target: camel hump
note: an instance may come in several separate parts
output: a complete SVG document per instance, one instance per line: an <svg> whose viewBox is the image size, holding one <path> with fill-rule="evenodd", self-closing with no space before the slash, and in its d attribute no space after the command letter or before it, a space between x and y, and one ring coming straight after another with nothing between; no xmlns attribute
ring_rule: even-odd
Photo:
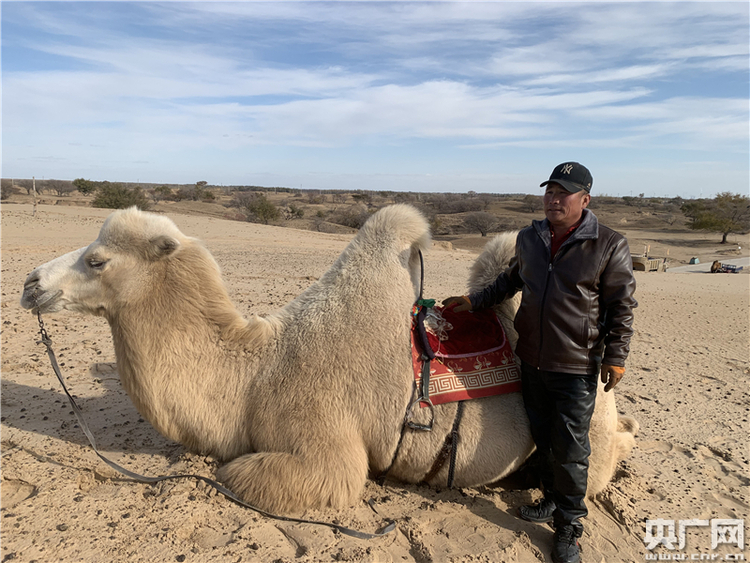
<svg viewBox="0 0 750 563"><path fill-rule="evenodd" d="M468 285L470 293L476 292L490 285L508 266L511 259L515 253L515 247L518 231L509 231L497 235L486 244L483 250L471 268Z"/></svg>
<svg viewBox="0 0 750 563"><path fill-rule="evenodd" d="M395 243L400 251L412 247L423 251L430 245L430 227L425 217L413 206L406 204L396 204L381 209L370 218L360 230L357 237L366 243L375 245L381 249Z"/></svg>

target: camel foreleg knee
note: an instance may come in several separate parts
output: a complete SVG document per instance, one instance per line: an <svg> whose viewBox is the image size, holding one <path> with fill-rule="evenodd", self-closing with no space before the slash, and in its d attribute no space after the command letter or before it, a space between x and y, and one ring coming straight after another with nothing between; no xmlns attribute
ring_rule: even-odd
<svg viewBox="0 0 750 563"><path fill-rule="evenodd" d="M361 495L366 479L366 459L361 465L361 470L341 462L341 456L322 455L312 458L281 452L261 452L241 456L221 467L217 474L219 480L246 502L265 511L285 514L302 512L307 509L319 509L328 507L341 508L354 504Z"/></svg>

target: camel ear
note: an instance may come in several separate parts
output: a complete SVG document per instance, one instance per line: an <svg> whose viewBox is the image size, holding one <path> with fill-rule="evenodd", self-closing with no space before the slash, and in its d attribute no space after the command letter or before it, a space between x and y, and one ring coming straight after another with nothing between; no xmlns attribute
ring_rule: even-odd
<svg viewBox="0 0 750 563"><path fill-rule="evenodd" d="M165 236L160 236L150 240L149 242L147 251L150 259L157 260L166 257L174 253L180 247L180 242L172 237L164 235Z"/></svg>

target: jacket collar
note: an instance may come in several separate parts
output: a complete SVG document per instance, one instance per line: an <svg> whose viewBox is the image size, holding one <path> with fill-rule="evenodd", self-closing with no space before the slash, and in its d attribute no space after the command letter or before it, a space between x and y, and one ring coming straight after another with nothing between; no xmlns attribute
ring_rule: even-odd
<svg viewBox="0 0 750 563"><path fill-rule="evenodd" d="M598 220L594 213L587 209L583 209L583 218L579 226L565 243L566 245L577 240L594 239L598 238ZM551 241L549 220L546 218L543 220L533 220L532 225L540 237L548 247L551 247Z"/></svg>

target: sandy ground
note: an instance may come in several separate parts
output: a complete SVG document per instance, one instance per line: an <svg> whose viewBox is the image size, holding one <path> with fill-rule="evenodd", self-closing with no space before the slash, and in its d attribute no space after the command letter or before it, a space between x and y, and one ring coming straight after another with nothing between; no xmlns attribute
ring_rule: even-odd
<svg viewBox="0 0 750 563"><path fill-rule="evenodd" d="M496 486L461 490L438 490L423 486L368 483L361 503L342 511L310 512L304 516L374 532L387 517L397 520L397 531L376 540L357 540L323 527L293 524L264 518L187 479L149 486L119 477L93 454L60 389L37 338L37 319L18 305L23 281L35 266L94 241L108 210L40 205L35 218L27 205L2 205L2 487L2 561L72 561L365 562L548 562L552 529L515 518L516 506L538 498L539 491ZM729 540L711 549L711 526L688 526L685 548L645 550L645 520L740 519L745 530L750 510L750 454L748 450L750 351L750 275L741 274L636 273L638 306L627 374L617 389L619 411L637 418L642 426L637 447L602 495L591 503L582 544L585 563L643 561L652 556L691 558L695 554L716 560L748 553ZM151 475L189 472L212 476L217 464L166 440L141 419L119 384L109 330L105 320L59 313L45 319L66 377L104 453L134 471ZM233 300L244 314L268 312L285 304L321 275L349 241L349 236L316 233L191 216L171 216L185 233L203 239L221 266ZM425 296L439 298L463 292L475 252L436 247L427 255ZM701 252L706 263L706 246L692 248L688 237L678 242L686 255ZM659 234L650 232L641 239L652 240ZM377 515L366 502L374 499Z"/></svg>

